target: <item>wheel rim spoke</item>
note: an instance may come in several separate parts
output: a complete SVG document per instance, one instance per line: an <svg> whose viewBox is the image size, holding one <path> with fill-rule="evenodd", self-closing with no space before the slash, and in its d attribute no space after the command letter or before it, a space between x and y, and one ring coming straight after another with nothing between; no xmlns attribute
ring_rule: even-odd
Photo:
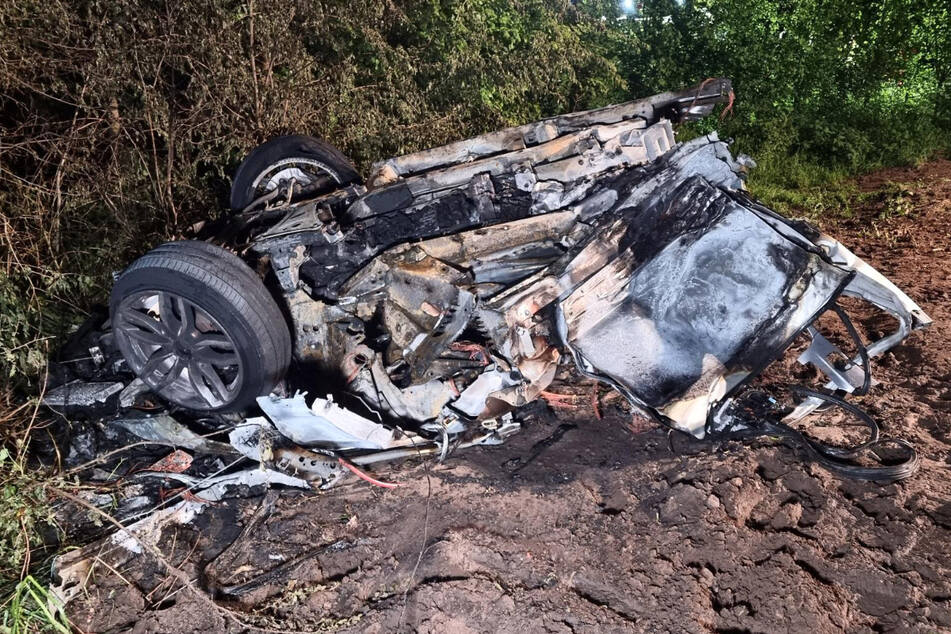
<svg viewBox="0 0 951 634"><path fill-rule="evenodd" d="M243 385L244 370L234 342L218 321L199 305L171 291L148 291L124 299L117 313L116 331L118 340L131 366L152 391L180 405L198 408L218 408L233 400Z"/></svg>
<svg viewBox="0 0 951 634"><path fill-rule="evenodd" d="M182 298L176 296L175 300L178 310L178 314L180 319L178 331L178 336L182 336L196 331L195 322L195 317L196 307Z"/></svg>
<svg viewBox="0 0 951 634"><path fill-rule="evenodd" d="M197 339L193 342L191 346L193 350L200 350L212 347L233 351L234 347L227 335L215 333L200 333Z"/></svg>
<svg viewBox="0 0 951 634"><path fill-rule="evenodd" d="M168 332L164 324L159 320L157 320L146 314L132 308L129 308L122 312L121 316L125 322L131 326L135 326L140 330L154 333L168 339Z"/></svg>
<svg viewBox="0 0 951 634"><path fill-rule="evenodd" d="M174 356L174 362L172 367L166 375L162 378L160 382L153 387L157 392L173 384L181 375L187 364L184 359L178 356Z"/></svg>
<svg viewBox="0 0 951 634"><path fill-rule="evenodd" d="M198 361L196 364L200 372L201 377L205 380L214 395L222 401L226 401L229 395L229 391L220 377L211 365Z"/></svg>
<svg viewBox="0 0 951 634"><path fill-rule="evenodd" d="M203 362L218 368L232 367L239 363L239 358L235 352L223 352L210 348L201 348L193 351L193 356Z"/></svg>
<svg viewBox="0 0 951 634"><path fill-rule="evenodd" d="M126 331L127 335L146 345L154 345L162 347L166 347L171 343L168 337L154 332L131 328Z"/></svg>
<svg viewBox="0 0 951 634"><path fill-rule="evenodd" d="M188 365L188 372L190 384L207 403L212 404L220 403L220 401L208 387L205 383L202 377L202 373L198 365L198 361L193 358Z"/></svg>
<svg viewBox="0 0 951 634"><path fill-rule="evenodd" d="M169 334L173 336L181 334L181 321L175 313L174 303L172 294L162 292L159 296L159 311L161 320L164 323Z"/></svg>
<svg viewBox="0 0 951 634"><path fill-rule="evenodd" d="M160 371L164 362L175 356L173 350L165 347L161 347L153 353L147 360L140 373L143 379L149 379L155 372Z"/></svg>

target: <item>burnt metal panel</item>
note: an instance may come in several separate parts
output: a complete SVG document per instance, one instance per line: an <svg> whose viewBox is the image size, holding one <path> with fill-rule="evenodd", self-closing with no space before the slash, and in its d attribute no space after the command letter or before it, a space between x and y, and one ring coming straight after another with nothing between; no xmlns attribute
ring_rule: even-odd
<svg viewBox="0 0 951 634"><path fill-rule="evenodd" d="M646 405L664 414L683 430L701 434L710 407L724 397L735 385L779 355L791 338L810 322L838 293L850 274L783 236L754 212L699 177L691 177L670 194L626 211L629 227L617 244L617 258L574 290L560 305L567 328L567 345L593 369L623 387Z"/></svg>

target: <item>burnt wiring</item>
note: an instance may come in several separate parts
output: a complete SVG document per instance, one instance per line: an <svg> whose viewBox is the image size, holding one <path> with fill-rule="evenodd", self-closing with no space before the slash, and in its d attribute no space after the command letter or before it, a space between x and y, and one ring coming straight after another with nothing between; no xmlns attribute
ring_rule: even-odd
<svg viewBox="0 0 951 634"><path fill-rule="evenodd" d="M851 414L867 426L869 430L869 440L849 447L839 447L817 440L781 421L764 421L761 428L764 434L774 434L790 438L799 442L806 447L814 459L832 472L845 477L876 482L892 482L908 478L918 471L920 464L920 458L915 448L909 443L901 439L881 438L878 424L868 413L856 406L838 397L799 386L791 386L790 390L803 396L822 400ZM888 445L900 448L905 458L892 464L884 464L884 459L876 451ZM879 464L872 466L863 466L855 461L864 456L871 456Z"/></svg>
<svg viewBox="0 0 951 634"><path fill-rule="evenodd" d="M881 437L878 423L864 410L838 396L795 385L787 385L788 390L803 397L822 401L825 411L837 407L862 422L868 429L868 438L865 442L845 447L834 446L814 438L785 422L783 418L790 410L783 410L774 398L756 390L747 390L740 396L724 403L720 411L708 417L705 438L712 441L774 435L788 438L802 445L816 461L839 476L877 482L891 482L907 478L917 472L920 460L916 450L907 441ZM871 384L870 356L862 339L846 311L835 302L829 308L836 314L856 347L863 372L862 384L851 393L861 397L868 394ZM886 465L878 452L888 445L900 450L904 458ZM725 427L716 428L713 423L714 418L724 412L726 408L734 408ZM870 458L879 464L865 467L857 461L863 457ZM667 445L673 450L670 432Z"/></svg>
<svg viewBox="0 0 951 634"><path fill-rule="evenodd" d="M832 305L832 309L840 319L857 348L862 363L863 373L863 384L852 393L857 396L862 396L867 395L871 385L871 375L870 360L867 349L847 313L836 303Z"/></svg>
<svg viewBox="0 0 951 634"><path fill-rule="evenodd" d="M338 457L338 463L353 473L361 479L373 485L383 488L395 488L402 485L399 483L382 481L374 478L360 469L355 465L342 457Z"/></svg>
<svg viewBox="0 0 951 634"><path fill-rule="evenodd" d="M732 420L727 427L719 431L710 432L705 439L710 441L737 440L766 436L787 438L804 447L814 460L840 477L883 483L893 482L910 477L917 472L920 462L919 455L913 446L905 440L881 437L879 425L867 412L839 397L800 386L788 386L790 391L803 397L820 400L832 407L838 407L858 420L867 428L867 440L850 446L835 446L817 439L783 421L782 416L790 410L782 408L776 399L763 392L751 390L730 405L735 410L729 415ZM899 449L901 457L895 460L888 460L879 453L888 446ZM866 466L858 461L863 458L870 459L876 464Z"/></svg>
<svg viewBox="0 0 951 634"><path fill-rule="evenodd" d="M796 440L806 448L818 462L831 471L845 477L880 482L890 482L908 478L918 471L920 461L917 451L906 441L899 439L881 439L878 424L867 412L837 396L801 386L791 385L790 391L801 396L819 400L831 407L837 407L864 423L869 431L868 441L848 447L839 447L820 441L781 421L766 419L762 426L764 433L773 433ZM835 302L831 307L845 328L857 349L862 366L863 383L852 392L856 397L868 394L871 384L871 369L868 351L852 321L844 309ZM876 451L885 445L900 448L906 457L895 464L880 464L873 466L863 466L855 461L863 456L872 456L879 464L883 460Z"/></svg>

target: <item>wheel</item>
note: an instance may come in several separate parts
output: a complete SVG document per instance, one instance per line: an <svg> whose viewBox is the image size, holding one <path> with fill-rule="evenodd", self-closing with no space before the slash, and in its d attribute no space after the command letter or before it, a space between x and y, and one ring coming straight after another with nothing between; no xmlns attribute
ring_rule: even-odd
<svg viewBox="0 0 951 634"><path fill-rule="evenodd" d="M216 246L196 241L183 241L163 244L132 263L117 280L110 297L110 311L115 339L121 353L133 372L156 394L173 404L198 412L227 412L240 411L252 404L256 397L269 393L283 377L291 361L291 338L285 318L259 277L237 256Z"/></svg>
<svg viewBox="0 0 951 634"><path fill-rule="evenodd" d="M277 189L288 187L293 178L303 194L310 195L325 193L342 186L361 182L361 177L346 156L329 144L313 137L295 135L276 138L254 149L240 165L235 176L231 190L230 205L233 210L240 211L262 196Z"/></svg>

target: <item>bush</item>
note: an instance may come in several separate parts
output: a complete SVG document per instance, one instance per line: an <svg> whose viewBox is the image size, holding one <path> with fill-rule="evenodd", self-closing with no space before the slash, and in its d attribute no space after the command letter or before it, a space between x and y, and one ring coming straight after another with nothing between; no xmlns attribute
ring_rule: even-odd
<svg viewBox="0 0 951 634"><path fill-rule="evenodd" d="M763 169L753 171L753 186L769 192L795 185L807 173L811 184L834 182L845 175L882 166L914 162L948 147L951 51L951 11L946 5L908 0L888 0L884 2L809 0L793 3L741 0L725 3L712 0L646 0L637 14L619 22L624 37L616 38L612 56L619 60L619 69L634 91L645 94L714 76L732 77L738 99L732 113L720 126L721 134L735 138L737 150L753 154ZM798 168L790 175L786 168L791 162Z"/></svg>
<svg viewBox="0 0 951 634"><path fill-rule="evenodd" d="M569 2L485 0L476 2L326 3L254 0L213 3L189 0L168 4L148 0L18 1L0 5L0 126L0 205L6 250L0 281L2 377L22 381L36 373L43 356L35 353L46 335L57 335L90 301L105 298L112 270L157 241L181 234L191 223L218 213L226 201L230 174L249 148L280 133L305 132L331 140L364 167L380 157L412 151L519 121L621 99L626 89L612 62L592 44L603 27L574 10Z"/></svg>

